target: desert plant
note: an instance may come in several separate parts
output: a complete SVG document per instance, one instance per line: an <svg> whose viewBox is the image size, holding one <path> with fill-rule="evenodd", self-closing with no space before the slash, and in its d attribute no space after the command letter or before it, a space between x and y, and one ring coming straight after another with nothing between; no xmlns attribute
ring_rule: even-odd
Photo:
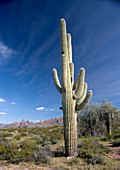
<svg viewBox="0 0 120 170"><path fill-rule="evenodd" d="M42 149L38 151L34 151L32 156L33 160L35 163L36 164L51 164L51 158L50 158L52 155L52 153L49 147L44 147L46 148L42 148Z"/></svg>
<svg viewBox="0 0 120 170"><path fill-rule="evenodd" d="M85 161L89 164L101 164L103 165L107 163L104 160L103 154L104 155L108 153L112 151L106 146L101 145L103 144L99 144L99 142L97 140L93 139L86 139L82 141L78 144L78 157L85 159Z"/></svg>
<svg viewBox="0 0 120 170"><path fill-rule="evenodd" d="M53 150L53 155L56 157L60 157L65 156L65 148L62 146L58 146L54 152Z"/></svg>
<svg viewBox="0 0 120 170"><path fill-rule="evenodd" d="M97 164L106 165L106 161L104 157L100 155L94 154L90 157L90 158L85 161L89 164L93 164L93 165Z"/></svg>
<svg viewBox="0 0 120 170"><path fill-rule="evenodd" d="M66 156L73 156L77 154L77 115L76 111L83 109L88 103L92 95L92 91L90 90L86 96L87 87L87 83L84 83L85 72L85 68L81 68L76 80L74 84L74 65L72 61L72 53L71 36L68 32L68 34L66 34L66 23L64 19L61 19L60 24L60 32L61 46L62 66L62 76L61 80L62 84L62 88L61 86L58 77L57 70L55 69L53 69L53 77L56 89L57 89L60 94L62 94L62 105L61 109L63 110L63 116L64 132L65 146ZM77 99L77 101L75 104L75 100ZM74 90L76 90L75 92L74 94Z"/></svg>
<svg viewBox="0 0 120 170"><path fill-rule="evenodd" d="M82 111L78 112L78 137L85 136L103 137L105 137L105 135L108 139L116 137L120 135L119 128L120 130L120 111L118 111L118 109L106 100L103 100L101 104L94 103L96 104L91 103L85 107Z"/></svg>
<svg viewBox="0 0 120 170"><path fill-rule="evenodd" d="M118 139L115 139L114 143L113 141L113 146L120 146L120 138L116 138Z"/></svg>

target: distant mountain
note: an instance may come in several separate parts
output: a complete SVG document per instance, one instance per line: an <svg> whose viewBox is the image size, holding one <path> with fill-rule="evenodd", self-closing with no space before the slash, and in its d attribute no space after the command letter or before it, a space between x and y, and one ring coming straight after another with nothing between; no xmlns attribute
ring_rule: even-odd
<svg viewBox="0 0 120 170"><path fill-rule="evenodd" d="M18 122L16 121L10 124L6 124L0 123L0 128L16 127L25 127L23 126L32 127L34 126L41 127L55 125L62 125L63 123L63 117L59 117L61 118L52 118L48 120L41 120L40 122L34 123L29 121L25 121L24 119L20 122Z"/></svg>

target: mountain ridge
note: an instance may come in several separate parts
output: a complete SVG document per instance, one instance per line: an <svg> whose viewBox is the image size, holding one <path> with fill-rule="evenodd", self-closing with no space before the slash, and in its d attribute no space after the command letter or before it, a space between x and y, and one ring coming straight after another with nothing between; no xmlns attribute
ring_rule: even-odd
<svg viewBox="0 0 120 170"><path fill-rule="evenodd" d="M62 125L63 123L63 117L58 117L60 118L53 118L46 120L41 120L40 122L34 123L31 121L27 121L29 120L25 121L24 118L21 122L15 121L12 123L8 124L0 123L0 128L4 128L15 127L35 127L33 126L41 127L45 126L58 125Z"/></svg>

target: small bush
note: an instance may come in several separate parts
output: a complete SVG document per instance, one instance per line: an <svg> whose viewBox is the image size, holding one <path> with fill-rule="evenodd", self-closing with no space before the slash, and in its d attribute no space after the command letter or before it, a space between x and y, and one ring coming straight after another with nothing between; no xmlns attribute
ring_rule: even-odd
<svg viewBox="0 0 120 170"><path fill-rule="evenodd" d="M53 144L50 142L52 141L47 140L43 140L42 143L43 148L45 146Z"/></svg>
<svg viewBox="0 0 120 170"><path fill-rule="evenodd" d="M13 157L16 157L19 151L18 152L19 145L17 144L18 143L10 140L8 140L4 138L0 138L0 159L3 160L11 160L15 158Z"/></svg>
<svg viewBox="0 0 120 170"><path fill-rule="evenodd" d="M69 162L68 161L69 166L70 164L71 166L80 164L80 159L76 157L74 158Z"/></svg>
<svg viewBox="0 0 120 170"><path fill-rule="evenodd" d="M103 141L108 141L109 140L108 136L103 136L105 137L101 137L100 140Z"/></svg>
<svg viewBox="0 0 120 170"><path fill-rule="evenodd" d="M60 157L65 156L65 148L63 146L59 146L53 153L55 157Z"/></svg>
<svg viewBox="0 0 120 170"><path fill-rule="evenodd" d="M118 146L116 147L120 146L120 138L119 138L114 141L112 146Z"/></svg>
<svg viewBox="0 0 120 170"><path fill-rule="evenodd" d="M35 135L35 136L32 137L31 140L34 140L36 144L42 144L42 138L40 137Z"/></svg>
<svg viewBox="0 0 120 170"><path fill-rule="evenodd" d="M101 165L105 164L104 160L102 156L103 155L105 155L107 153L111 152L111 151L108 147L104 146L101 144L100 144L95 140L90 139L90 140L87 139L83 141L78 144L78 156L82 158L84 158L87 163L96 164L103 164Z"/></svg>
<svg viewBox="0 0 120 170"><path fill-rule="evenodd" d="M19 140L23 137L19 134L17 134L13 137L17 140Z"/></svg>
<svg viewBox="0 0 120 170"><path fill-rule="evenodd" d="M12 137L13 135L13 133L7 132L0 132L0 138L3 137Z"/></svg>
<svg viewBox="0 0 120 170"><path fill-rule="evenodd" d="M26 132L21 132L21 135L22 137L27 136L28 133Z"/></svg>
<svg viewBox="0 0 120 170"><path fill-rule="evenodd" d="M114 135L114 139L120 138L120 133Z"/></svg>
<svg viewBox="0 0 120 170"><path fill-rule="evenodd" d="M51 144L57 144L58 142L58 140L57 139L53 139L51 142L53 143Z"/></svg>
<svg viewBox="0 0 120 170"><path fill-rule="evenodd" d="M51 158L50 157L52 152L51 152L49 147L47 147L38 151L34 151L33 155L32 156L34 163L38 165L41 164L51 164Z"/></svg>
<svg viewBox="0 0 120 170"><path fill-rule="evenodd" d="M89 164L94 164L92 165L98 164L105 165L106 163L105 158L104 160L103 156L99 155L94 154L96 155L94 155L90 158L85 161Z"/></svg>

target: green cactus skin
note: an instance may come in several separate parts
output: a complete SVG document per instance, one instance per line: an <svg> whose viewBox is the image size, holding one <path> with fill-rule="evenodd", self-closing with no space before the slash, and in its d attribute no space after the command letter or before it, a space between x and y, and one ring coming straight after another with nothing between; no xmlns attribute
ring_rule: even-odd
<svg viewBox="0 0 120 170"><path fill-rule="evenodd" d="M106 121L107 125L107 129L108 135L110 138L112 134L112 127L111 129L112 119L111 121L112 117L112 113L107 113L107 123Z"/></svg>
<svg viewBox="0 0 120 170"><path fill-rule="evenodd" d="M92 95L92 91L90 90L86 96L87 88L87 83L84 82L85 74L85 69L83 68L81 68L76 80L74 84L74 65L72 61L72 54L71 35L68 33L67 35L66 27L66 23L64 19L61 19L60 22L60 30L61 50L61 54L62 58L61 62L62 64L62 68L61 81L62 85L61 87L60 82L58 78L57 70L55 69L53 69L53 77L55 86L59 93L62 94L62 103L63 115L64 135L65 145L66 157L71 157L77 155L77 115L76 111L83 109L88 103L89 102ZM75 89L75 93L74 91ZM76 100L77 98L77 102Z"/></svg>

